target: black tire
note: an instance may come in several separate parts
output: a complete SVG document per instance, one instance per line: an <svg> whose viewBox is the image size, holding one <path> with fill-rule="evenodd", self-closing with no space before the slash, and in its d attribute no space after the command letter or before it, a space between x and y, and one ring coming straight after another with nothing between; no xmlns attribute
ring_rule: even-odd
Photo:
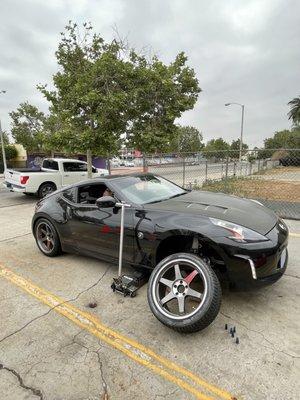
<svg viewBox="0 0 300 400"><path fill-rule="evenodd" d="M34 196L34 193L29 193L23 192L24 195L29 196Z"/></svg>
<svg viewBox="0 0 300 400"><path fill-rule="evenodd" d="M47 219L41 218L36 221L34 228L34 236L38 247L41 252L45 255L49 257L54 257L62 253L59 237L55 228L53 224ZM47 246L50 241L51 245ZM42 231L46 232L43 235ZM49 241L48 239L49 236Z"/></svg>
<svg viewBox="0 0 300 400"><path fill-rule="evenodd" d="M49 194L53 192L57 189L55 184L51 182L46 182L39 187L38 192L38 196L39 198L43 198L47 196Z"/></svg>
<svg viewBox="0 0 300 400"><path fill-rule="evenodd" d="M158 264L153 271L150 277L148 285L148 302L151 310L156 318L165 325L177 331L185 333L190 333L202 330L212 323L218 314L220 308L222 295L220 283L216 275L209 265L197 256L192 254L184 253L178 253L167 257ZM192 311L189 313L185 313L187 299L192 297L194 302L196 297L189 293L200 295L197 307L191 307ZM168 306L174 300L176 308L178 300L178 306L179 314L171 312ZM203 287L203 293L194 290L191 286L193 280L193 285L197 284ZM164 278L165 274L172 273L172 268L174 268L174 280ZM180 312L179 297L184 297L183 302L184 313ZM164 306L162 300L166 299L167 295L173 297ZM176 276L175 266L179 265L179 275ZM160 294L162 290L164 298L160 299ZM182 281L178 281L178 276L181 276ZM185 278L182 275L189 273ZM180 265L186 269L181 269ZM187 272L191 268L192 272ZM179 290L179 286L184 288ZM183 290L186 292L179 292Z"/></svg>

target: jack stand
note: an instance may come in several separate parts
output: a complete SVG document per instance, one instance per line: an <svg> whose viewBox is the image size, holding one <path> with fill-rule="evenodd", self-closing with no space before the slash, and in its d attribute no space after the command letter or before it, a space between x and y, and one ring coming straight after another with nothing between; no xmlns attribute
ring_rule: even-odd
<svg viewBox="0 0 300 400"><path fill-rule="evenodd" d="M111 286L112 290L121 294L125 297L127 296L134 297L136 296L136 293L139 288L145 284L149 275L148 273L144 273L143 271L133 271L135 272L131 275L124 275L120 276L117 278L113 278L113 282Z"/></svg>
<svg viewBox="0 0 300 400"><path fill-rule="evenodd" d="M148 274L140 271L136 271L131 275L122 275L122 264L123 250L124 228L124 220L125 208L130 208L131 205L123 203L116 203L116 207L121 207L120 237L119 250L119 259L118 278L113 278L113 282L111 285L112 291L123 294L125 298L127 296L134 297L136 296L136 292L147 280Z"/></svg>

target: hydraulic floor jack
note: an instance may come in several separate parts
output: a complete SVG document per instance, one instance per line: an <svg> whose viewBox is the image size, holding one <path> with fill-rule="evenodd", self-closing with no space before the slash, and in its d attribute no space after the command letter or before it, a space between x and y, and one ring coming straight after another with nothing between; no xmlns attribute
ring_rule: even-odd
<svg viewBox="0 0 300 400"><path fill-rule="evenodd" d="M123 294L124 297L128 296L135 297L138 289L146 283L148 276L148 274L141 271L134 271L133 275L127 274L122 274L123 249L124 231L124 222L125 208L130 208L132 205L121 202L122 203L116 203L116 207L120 207L121 209L120 233L119 252L118 278L113 278L113 282L111 285L112 290L119 293Z"/></svg>

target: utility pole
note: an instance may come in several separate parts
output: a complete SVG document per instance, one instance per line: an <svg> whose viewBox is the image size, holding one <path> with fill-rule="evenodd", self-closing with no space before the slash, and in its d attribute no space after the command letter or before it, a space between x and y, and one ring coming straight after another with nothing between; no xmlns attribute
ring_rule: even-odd
<svg viewBox="0 0 300 400"><path fill-rule="evenodd" d="M4 143L4 138L2 129L1 124L1 119L0 122L0 132L1 142L2 152L3 160L4 172L7 168L6 157ZM1 94L5 94L6 92L5 90L1 90L0 93Z"/></svg>

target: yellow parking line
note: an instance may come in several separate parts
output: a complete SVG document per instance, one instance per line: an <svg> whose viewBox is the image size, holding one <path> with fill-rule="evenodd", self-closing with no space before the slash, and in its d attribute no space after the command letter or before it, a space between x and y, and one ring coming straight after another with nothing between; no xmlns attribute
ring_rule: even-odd
<svg viewBox="0 0 300 400"><path fill-rule="evenodd" d="M76 307L68 303L63 299L39 287L31 282L16 274L0 264L0 276L8 280L53 309L58 313L64 316L106 343L118 350L139 364L144 366L193 395L198 399L203 400L212 400L217 398L210 395L214 394L218 399L231 400L237 399L229 393L207 382L192 372L157 354L152 350L136 341L121 334L102 324L98 318L91 314L83 311ZM200 389L205 390L208 394L201 392Z"/></svg>
<svg viewBox="0 0 300 400"><path fill-rule="evenodd" d="M290 238L291 237L300 238L300 233L289 233Z"/></svg>

